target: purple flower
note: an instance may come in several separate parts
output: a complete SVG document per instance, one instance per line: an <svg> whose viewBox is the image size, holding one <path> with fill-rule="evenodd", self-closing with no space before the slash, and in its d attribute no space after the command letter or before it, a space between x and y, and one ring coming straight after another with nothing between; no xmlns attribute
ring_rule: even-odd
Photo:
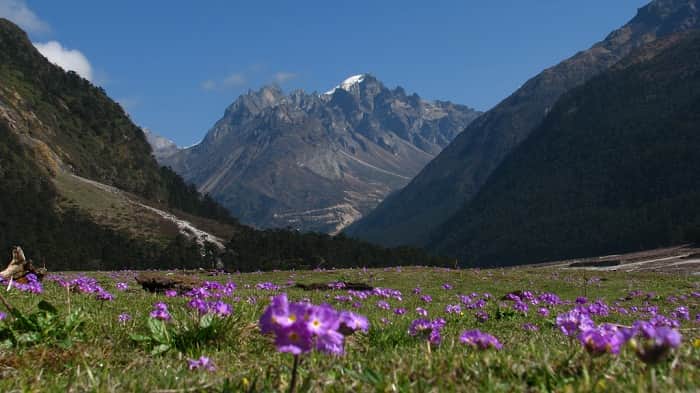
<svg viewBox="0 0 700 393"><path fill-rule="evenodd" d="M264 283L259 283L255 285L255 288L260 290L275 291L279 290L279 286L273 283L269 282L262 282Z"/></svg>
<svg viewBox="0 0 700 393"><path fill-rule="evenodd" d="M401 307L397 308L396 308L393 310L394 314L399 315L404 315L406 313L406 309L404 308L399 308Z"/></svg>
<svg viewBox="0 0 700 393"><path fill-rule="evenodd" d="M432 344L437 345L441 343L441 331L447 322L444 319L440 318L431 321L426 319L417 319L413 321L409 327L408 333L412 336L416 336L425 338Z"/></svg>
<svg viewBox="0 0 700 393"><path fill-rule="evenodd" d="M213 312L217 315L223 317L231 315L232 311L232 306L224 302L220 301L216 301L209 304L209 310Z"/></svg>
<svg viewBox="0 0 700 393"><path fill-rule="evenodd" d="M549 309L545 308L539 308L537 313L544 317L548 317L550 313Z"/></svg>
<svg viewBox="0 0 700 393"><path fill-rule="evenodd" d="M123 324L131 320L133 318L127 313L123 313L118 316L118 321Z"/></svg>
<svg viewBox="0 0 700 393"><path fill-rule="evenodd" d="M107 292L103 290L98 290L100 291L96 292L95 297L99 300L108 301L112 301L114 298L114 296L108 292Z"/></svg>
<svg viewBox="0 0 700 393"><path fill-rule="evenodd" d="M543 293L537 297L540 301L550 305L556 305L561 304L561 300L556 294L550 293Z"/></svg>
<svg viewBox="0 0 700 393"><path fill-rule="evenodd" d="M319 351L334 355L342 355L344 352L344 335L339 332L335 330L331 329L326 331L322 334L317 335L315 340L316 348Z"/></svg>
<svg viewBox="0 0 700 393"><path fill-rule="evenodd" d="M7 316L8 315L4 312L0 312L0 321L3 320L5 320Z"/></svg>
<svg viewBox="0 0 700 393"><path fill-rule="evenodd" d="M389 303L385 301L381 300L376 303L377 307L384 310L389 310L391 307Z"/></svg>
<svg viewBox="0 0 700 393"><path fill-rule="evenodd" d="M326 304L318 306L305 302L289 303L285 293L272 298L271 302L264 312L259 321L260 329L263 334L274 334L277 351L298 355L309 352L314 348L319 351L339 355L343 354L344 335L348 335L358 330L366 331L369 327L366 318L350 312L344 311L340 313L330 306Z"/></svg>
<svg viewBox="0 0 700 393"><path fill-rule="evenodd" d="M172 319L172 318L168 310L167 304L159 302L154 304L154 308L149 315L153 318L165 321L168 321Z"/></svg>
<svg viewBox="0 0 700 393"><path fill-rule="evenodd" d="M450 290L454 287L452 285L448 283L444 283L443 285L442 283L442 288L445 290Z"/></svg>
<svg viewBox="0 0 700 393"><path fill-rule="evenodd" d="M425 317L427 317L428 313L428 311L426 309L419 307L415 310L418 315Z"/></svg>
<svg viewBox="0 0 700 393"><path fill-rule="evenodd" d="M687 307L683 306L680 306L674 310L671 314L672 319L673 318L685 320L690 320L690 313Z"/></svg>
<svg viewBox="0 0 700 393"><path fill-rule="evenodd" d="M188 307L196 310L201 314L205 314L207 313L209 309L207 301L199 298L192 298L187 304Z"/></svg>
<svg viewBox="0 0 700 393"><path fill-rule="evenodd" d="M568 336L575 336L578 332L586 330L594 326L593 322L587 314L583 313L577 308L566 313L558 315L556 319L556 324L563 333Z"/></svg>
<svg viewBox="0 0 700 393"><path fill-rule="evenodd" d="M329 288L334 289L344 289L346 286L347 285L343 282L334 282L328 284Z"/></svg>
<svg viewBox="0 0 700 393"><path fill-rule="evenodd" d="M539 331L539 327L538 326L531 323L525 323L522 325L522 329L526 331Z"/></svg>
<svg viewBox="0 0 700 393"><path fill-rule="evenodd" d="M412 293L416 295L421 294L422 290L420 287L415 287L412 291Z"/></svg>
<svg viewBox="0 0 700 393"><path fill-rule="evenodd" d="M619 354L621 348L629 338L627 334L614 325L608 324L603 324L597 327L593 327L583 331L578 336L578 338L581 343L588 352L593 355L600 355L606 353Z"/></svg>
<svg viewBox="0 0 700 393"><path fill-rule="evenodd" d="M125 282L120 282L116 284L116 286L117 290L121 291L125 291L128 290L128 284Z"/></svg>
<svg viewBox="0 0 700 393"><path fill-rule="evenodd" d="M661 314L655 314L649 321L652 325L657 326L664 326L669 327L676 328L680 327L680 323L676 320L673 320L668 318Z"/></svg>
<svg viewBox="0 0 700 393"><path fill-rule="evenodd" d="M604 301L600 300L596 300L596 301L586 306L580 306L581 311L590 315L603 316L609 316L609 307Z"/></svg>
<svg viewBox="0 0 700 393"><path fill-rule="evenodd" d="M286 353L290 353L296 355L309 352L312 348L313 343L311 333L303 327L301 323L297 323L287 327L281 328L277 330L275 338L275 344L279 352Z"/></svg>
<svg viewBox="0 0 700 393"><path fill-rule="evenodd" d="M521 301L516 301L513 305L513 309L516 311L524 313L527 313L529 308L527 304Z"/></svg>
<svg viewBox="0 0 700 393"><path fill-rule="evenodd" d="M477 329L473 330L464 331L460 336L460 342L467 345L480 349L486 349L493 348L498 350L502 349L502 345L497 338L487 333L484 333Z"/></svg>
<svg viewBox="0 0 700 393"><path fill-rule="evenodd" d="M170 289L165 291L165 296L168 297L175 297L179 294L178 293L177 291L173 289Z"/></svg>
<svg viewBox="0 0 700 393"><path fill-rule="evenodd" d="M583 305L587 303L588 301L589 300L585 297L580 296L576 298L575 303L578 304Z"/></svg>
<svg viewBox="0 0 700 393"><path fill-rule="evenodd" d="M359 331L367 332L369 327L369 323L366 317L347 311L342 311L339 316L340 327L339 330L343 335L349 335L356 331L361 330Z"/></svg>
<svg viewBox="0 0 700 393"><path fill-rule="evenodd" d="M513 293L509 293L505 295L505 300L517 301L521 301L521 297Z"/></svg>
<svg viewBox="0 0 700 393"><path fill-rule="evenodd" d="M432 302L432 297L429 295L423 295L419 298L424 302L428 303Z"/></svg>
<svg viewBox="0 0 700 393"><path fill-rule="evenodd" d="M656 326L651 323L643 321L637 321L633 326L633 334L638 337L632 341L633 347L638 357L646 363L651 364L657 363L664 359L672 349L679 347L682 339L681 335L677 330L667 326Z"/></svg>
<svg viewBox="0 0 700 393"><path fill-rule="evenodd" d="M486 322L489 318L489 314L485 311L481 310L474 313L475 317L478 322Z"/></svg>
<svg viewBox="0 0 700 393"><path fill-rule="evenodd" d="M216 370L216 367L213 362L207 356L202 356L198 359L188 359L188 366L189 370L195 370L199 369L208 371L212 372Z"/></svg>
<svg viewBox="0 0 700 393"><path fill-rule="evenodd" d="M448 314L461 314L462 312L461 306L458 304L448 304L445 309L445 312Z"/></svg>
<svg viewBox="0 0 700 393"><path fill-rule="evenodd" d="M25 275L27 283L23 283L11 280L8 285L8 290L11 288L15 288L20 291L30 293L39 294L43 292L43 288L37 277L32 273Z"/></svg>

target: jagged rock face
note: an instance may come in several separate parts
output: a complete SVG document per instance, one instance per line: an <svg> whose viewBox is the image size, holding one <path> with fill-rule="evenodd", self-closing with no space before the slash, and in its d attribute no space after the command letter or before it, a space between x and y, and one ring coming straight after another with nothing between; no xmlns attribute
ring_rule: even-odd
<svg viewBox="0 0 700 393"><path fill-rule="evenodd" d="M700 27L700 0L657 0L640 9L631 21L589 49L581 52L531 79L509 97L475 121L414 178L408 186L388 198L367 216L346 230L349 235L385 245L397 245L402 244L425 245L432 231L448 219L477 194L486 180L508 154L525 139L542 120L561 95L613 66L632 51L661 37Z"/></svg>
<svg viewBox="0 0 700 393"><path fill-rule="evenodd" d="M286 95L277 87L268 87L243 95L230 106L200 144L161 159L162 164L171 166L174 170L222 203L243 222L259 227L291 227L306 231L337 232L371 210L390 192L406 185L411 178L480 113L468 107L440 101L429 102L416 95L407 95L402 88L389 89L371 75L357 75L346 80L337 87L324 94L307 94L299 89Z"/></svg>
<svg viewBox="0 0 700 393"><path fill-rule="evenodd" d="M152 149L153 156L159 161L178 152L180 149L174 142L166 138L152 132L148 129L144 128L143 131L149 144L151 145Z"/></svg>

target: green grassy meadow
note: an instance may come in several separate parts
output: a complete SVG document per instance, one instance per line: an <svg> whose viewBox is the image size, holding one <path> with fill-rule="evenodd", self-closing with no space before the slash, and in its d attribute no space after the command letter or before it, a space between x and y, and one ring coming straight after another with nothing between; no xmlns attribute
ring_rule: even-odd
<svg viewBox="0 0 700 393"><path fill-rule="evenodd" d="M700 310L700 298L691 295L700 292L700 276L674 274L598 272L541 268L525 268L490 270L456 270L411 267L391 269L277 272L205 276L201 279L237 283L233 296L220 299L233 306L232 316L217 319L206 337L197 336L202 317L187 307L188 298L145 292L133 279L135 272L92 272L84 274L97 279L102 287L115 297L110 301L97 300L94 294L73 292L46 278L42 295L2 289L2 296L25 315L37 311L41 300L56 306L58 321L73 313L73 330L65 334L56 333L55 326L45 320L43 331L26 336L14 345L5 344L0 351L0 392L205 392L248 391L261 392L288 391L293 355L277 352L271 338L261 335L257 323L271 296L285 291L291 300L307 299L316 304L327 302L340 310L349 310L366 316L370 322L370 331L346 337L344 356L335 356L314 352L301 356L297 391L326 392L535 392L539 391L692 392L700 390L700 323L695 319ZM557 314L570 310L577 296L603 300L611 307L630 308L656 305L666 317L682 304L690 310L690 320L681 321L682 345L658 365L646 366L628 346L617 355L590 356L577 340L563 335L554 324ZM182 341L159 355L155 343L133 339L149 335L149 314L155 302L166 302L174 319L164 325L181 326ZM377 287L400 290L402 299L371 296L364 300L338 301L335 296L347 296L347 290L307 291L292 287L292 283L324 283L336 281L361 282ZM512 302L500 299L511 291L551 292L572 303L552 306L548 317L536 312L541 305L530 305L527 313L512 311ZM408 335L410 322L418 317L416 307L426 308L429 318L446 318L442 344L431 346L426 340ZM492 294L483 310L490 315L485 322L476 321L475 310L463 308L462 314L445 314L446 304L460 304L459 294ZM478 350L458 342L461 331L474 328L495 335L503 345L503 350ZM595 323L610 322L627 325L646 316L642 313L611 311L608 316L594 317ZM209 356L217 370L189 370L187 359ZM279 290L263 290L255 287L265 281L281 286ZM389 311L376 306L381 299L390 303ZM525 331L522 324L535 324L539 331ZM118 316L128 312L132 320L120 323ZM116 290L118 281L128 283L127 291ZM8 327L14 318L9 314L0 324ZM64 273L65 280L77 277L79 273ZM404 315L396 315L394 308L406 309ZM432 303L420 299L425 294L432 296ZM412 293L415 287L421 287L421 295ZM634 290L646 295L627 296ZM453 288L443 289L445 282Z"/></svg>

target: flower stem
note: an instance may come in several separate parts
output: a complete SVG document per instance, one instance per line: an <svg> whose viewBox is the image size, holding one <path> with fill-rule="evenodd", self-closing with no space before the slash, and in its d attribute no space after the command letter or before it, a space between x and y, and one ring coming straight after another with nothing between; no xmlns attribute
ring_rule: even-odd
<svg viewBox="0 0 700 393"><path fill-rule="evenodd" d="M299 357L298 355L294 355L294 357L292 373L290 385L288 392L289 393L294 393L295 391L297 375L298 364L299 362Z"/></svg>

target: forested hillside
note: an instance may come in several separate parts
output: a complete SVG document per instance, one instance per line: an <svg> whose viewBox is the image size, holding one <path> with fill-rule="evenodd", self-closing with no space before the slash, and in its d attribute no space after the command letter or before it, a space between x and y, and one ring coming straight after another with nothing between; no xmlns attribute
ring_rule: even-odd
<svg viewBox="0 0 700 393"><path fill-rule="evenodd" d="M662 246L700 239L700 86L700 34L671 36L665 43L654 43L636 52L609 71L562 97L542 123L504 162L491 176L479 194L432 237L431 250L460 257L462 263L470 265L508 265L556 259L606 254Z"/></svg>

